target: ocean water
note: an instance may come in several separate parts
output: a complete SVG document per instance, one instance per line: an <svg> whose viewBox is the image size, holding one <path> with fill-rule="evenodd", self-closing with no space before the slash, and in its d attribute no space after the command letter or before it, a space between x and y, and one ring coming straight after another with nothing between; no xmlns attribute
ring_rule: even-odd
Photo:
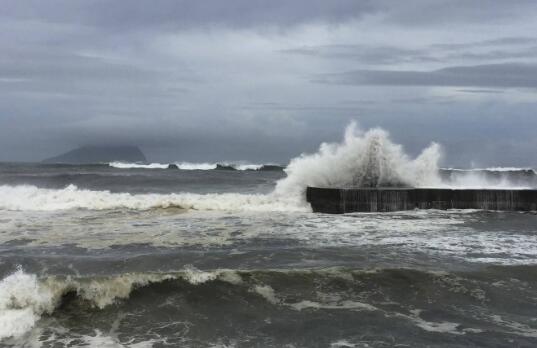
<svg viewBox="0 0 537 348"><path fill-rule="evenodd" d="M496 168L473 170L443 170L437 167L442 148L434 144L412 159L381 130L361 132L350 127L341 144L323 144L317 153L292 159L285 171L257 171L258 165L243 163L234 170L214 170L215 164L180 163L180 169L167 169L167 164L144 165L123 163L86 165L0 164L0 347L445 347L537 347L537 213L460 210L418 210L401 212L334 215L312 213L303 193L306 186L359 186L408 185L420 187L537 187L534 169Z"/></svg>
<svg viewBox="0 0 537 348"><path fill-rule="evenodd" d="M537 346L537 214L531 213L476 211L418 211L337 215L313 214L306 203L274 194L277 183L287 176L282 172L121 168L105 165L75 166L24 164L0 164L0 346L35 347L406 347L436 346L531 347Z"/></svg>

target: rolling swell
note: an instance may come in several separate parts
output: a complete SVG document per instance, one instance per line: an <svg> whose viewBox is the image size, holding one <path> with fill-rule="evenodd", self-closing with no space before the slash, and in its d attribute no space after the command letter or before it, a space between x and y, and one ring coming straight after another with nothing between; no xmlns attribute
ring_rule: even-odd
<svg viewBox="0 0 537 348"><path fill-rule="evenodd" d="M189 267L174 273L132 273L113 276L72 278L56 276L41 278L19 270L3 279L0 284L0 305L4 314L0 317L3 337L21 337L52 318L69 330L69 335L108 323L118 311L139 314L122 320L119 330L136 327L141 321L154 323L155 336L139 336L140 341L162 336L176 343L194 342L217 340L219 333L238 340L256 331L256 344L295 342L298 346L327 345L342 337L351 342L365 338L353 336L358 325L366 332L366 340L384 340L387 345L391 337L401 331L401 343L412 344L412 339L418 337L431 345L441 334L443 343L466 344L478 339L498 343L516 337L518 341L529 345L537 341L537 331L533 319L537 306L533 299L537 286L537 266L494 266L471 272L435 272L412 269L346 269L342 268L299 270L224 270L202 271ZM183 327L192 328L184 332L175 327L160 327L159 323L171 317ZM234 317L233 325L224 318ZM304 326L300 324L303 320L312 324Z"/></svg>

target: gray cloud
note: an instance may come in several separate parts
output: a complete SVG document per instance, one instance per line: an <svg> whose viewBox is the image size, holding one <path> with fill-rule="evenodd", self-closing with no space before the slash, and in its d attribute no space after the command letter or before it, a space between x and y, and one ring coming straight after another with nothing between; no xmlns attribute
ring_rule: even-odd
<svg viewBox="0 0 537 348"><path fill-rule="evenodd" d="M446 146L448 165L478 160L495 165L536 165L534 111L537 101L531 88L536 88L537 39L532 33L537 30L535 2L424 0L399 2L384 0L303 0L155 1L5 0L0 15L0 160L39 160L83 144L132 144L141 146L152 161L246 160L283 162L304 151L314 151L320 142L339 140L346 124L353 118L365 127L383 126L413 154L434 139ZM461 151L460 143L472 150ZM311 84L312 75L320 82Z"/></svg>
<svg viewBox="0 0 537 348"><path fill-rule="evenodd" d="M325 58L332 58L347 59L366 64L394 64L408 62L437 62L441 59L432 56L424 50L416 49L408 49L390 46L351 45L338 44L340 45L331 45L308 47L304 47L282 50L281 52L287 54L292 54L308 56L313 56Z"/></svg>
<svg viewBox="0 0 537 348"><path fill-rule="evenodd" d="M30 20L37 19L60 23L76 23L111 30L133 30L157 28L168 30L210 26L225 26L237 28L269 25L286 26L319 21L338 22L359 18L366 14L374 13L379 10L374 1L335 0L331 1L317 0L286 1L282 0L239 0L221 1L199 0L162 0L150 5L141 0L125 1L113 1L101 0L87 1L53 0L46 3L38 0L21 2L16 0L7 0L3 5L2 15L8 18L18 18Z"/></svg>
<svg viewBox="0 0 537 348"><path fill-rule="evenodd" d="M469 1L463 0L415 0L411 2L401 1L397 2L389 1L380 1L381 5L386 13L386 21L409 27L421 27L425 26L434 27L446 26L450 29L460 25L470 24L474 26L478 25L503 24L523 19L527 20L533 18L533 14L537 7L537 2L530 0L521 0L514 2L498 0Z"/></svg>
<svg viewBox="0 0 537 348"><path fill-rule="evenodd" d="M537 38L521 37L507 37L492 40L474 41L465 43L449 44L433 44L411 49L397 46L379 45L368 45L362 44L358 45L338 44L315 46L305 46L282 50L281 53L330 59L343 59L366 65L389 65L411 63L440 63L447 64L454 61L473 61L477 62L490 61L503 61L507 60L523 62L536 60L537 56Z"/></svg>
<svg viewBox="0 0 537 348"><path fill-rule="evenodd" d="M496 64L472 66L455 66L431 71L359 70L341 73L325 74L319 76L314 82L331 84L396 86L457 86L510 88L514 87L527 88L537 88L537 64L511 64Z"/></svg>
<svg viewBox="0 0 537 348"><path fill-rule="evenodd" d="M457 91L465 93L488 94L500 94L505 92L501 90L480 89L460 89Z"/></svg>
<svg viewBox="0 0 537 348"><path fill-rule="evenodd" d="M1 14L3 18L45 21L51 23L68 23L107 29L109 32L118 31L156 28L170 30L195 27L226 26L234 28L256 27L270 25L285 27L307 23L323 22L340 23L370 15L380 15L386 22L408 26L431 25L435 26L447 23L459 23L488 24L492 18L498 23L532 16L532 12L537 8L537 4L531 0L520 0L515 3L501 0L487 0L483 2L471 2L463 0L414 0L410 3L387 0L334 0L330 1L318 0L234 0L222 1L200 0L161 0L149 6L144 0L120 1L96 0L91 1L75 0L52 0L45 2L38 0L27 0L23 2L16 0L4 0Z"/></svg>
<svg viewBox="0 0 537 348"><path fill-rule="evenodd" d="M461 43L442 43L431 45L435 48L438 48L451 50L456 49L478 48L485 47L492 47L505 46L509 47L525 45L533 45L537 44L537 38L526 36L521 37L505 37L494 39Z"/></svg>

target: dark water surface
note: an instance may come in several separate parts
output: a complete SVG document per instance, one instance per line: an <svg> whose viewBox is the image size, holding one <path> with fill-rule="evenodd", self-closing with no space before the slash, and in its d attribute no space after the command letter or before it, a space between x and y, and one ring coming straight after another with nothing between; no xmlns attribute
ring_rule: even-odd
<svg viewBox="0 0 537 348"><path fill-rule="evenodd" d="M376 214L323 215L311 213L305 203L271 194L277 181L286 175L280 172L142 169L117 169L104 165L72 166L1 164L0 175L0 346L53 347L408 347L537 347L537 214L531 213L472 211L416 211Z"/></svg>

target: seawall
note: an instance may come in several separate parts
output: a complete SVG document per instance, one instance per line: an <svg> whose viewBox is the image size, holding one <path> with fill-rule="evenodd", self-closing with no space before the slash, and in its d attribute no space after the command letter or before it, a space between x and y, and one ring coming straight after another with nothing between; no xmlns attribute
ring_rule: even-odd
<svg viewBox="0 0 537 348"><path fill-rule="evenodd" d="M325 188L307 187L307 200L311 205L314 212L341 214L351 212L383 212L419 209L474 209L516 211L532 211L537 210L537 190L507 190L485 189L439 189L417 188L353 188L349 189L335 188Z"/></svg>

